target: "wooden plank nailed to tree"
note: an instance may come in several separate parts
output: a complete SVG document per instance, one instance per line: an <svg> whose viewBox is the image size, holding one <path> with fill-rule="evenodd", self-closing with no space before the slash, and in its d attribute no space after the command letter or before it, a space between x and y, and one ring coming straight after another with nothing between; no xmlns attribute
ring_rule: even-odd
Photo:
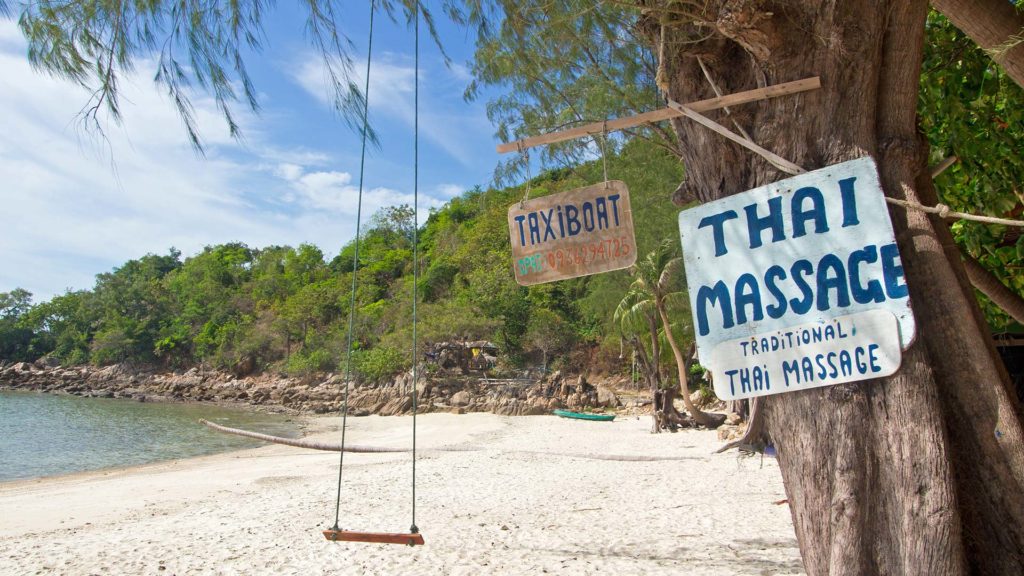
<svg viewBox="0 0 1024 576"><path fill-rule="evenodd" d="M670 119L683 114L670 107L660 109L628 117L592 123L562 131L554 132L498 145L497 152L502 153L514 152L537 146L600 134ZM687 103L686 107L697 112L703 112L816 89L821 87L820 77L816 76L747 91L730 94L724 96Z"/></svg>

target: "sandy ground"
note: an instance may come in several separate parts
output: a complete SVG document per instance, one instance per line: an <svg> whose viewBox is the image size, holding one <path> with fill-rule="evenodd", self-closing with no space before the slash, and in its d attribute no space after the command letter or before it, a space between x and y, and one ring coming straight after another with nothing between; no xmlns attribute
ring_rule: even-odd
<svg viewBox="0 0 1024 576"><path fill-rule="evenodd" d="M718 444L713 431L649 435L649 418L621 418L611 423L572 421L550 416L509 418L487 414L418 416L416 521L427 543L424 547L327 542L319 532L334 524L338 455L278 446L132 468L0 484L0 574L302 574L470 575L489 574L802 574L788 506L772 503L786 497L775 460L710 454ZM411 515L410 454L346 454L341 505L341 526L347 530L407 532ZM402 446L412 437L410 417L350 418L347 441L352 444ZM585 459L565 453L628 454L679 458L675 460L646 462ZM337 440L338 417L313 420L312 428L325 439ZM437 452L428 449L447 446L480 448L471 452Z"/></svg>

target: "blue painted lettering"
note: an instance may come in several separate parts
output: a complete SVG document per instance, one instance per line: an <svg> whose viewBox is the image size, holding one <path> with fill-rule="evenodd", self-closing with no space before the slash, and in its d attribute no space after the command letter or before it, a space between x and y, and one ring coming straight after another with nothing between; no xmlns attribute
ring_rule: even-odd
<svg viewBox="0 0 1024 576"><path fill-rule="evenodd" d="M817 273L817 308L820 312L830 309L829 289L836 289L836 305L841 308L850 306L850 301L843 262L834 254L826 254L819 262ZM830 269L834 273L834 277L829 275Z"/></svg>
<svg viewBox="0 0 1024 576"><path fill-rule="evenodd" d="M584 228L587 232L591 232L594 230L595 226L594 205L590 202L583 202L582 209Z"/></svg>
<svg viewBox="0 0 1024 576"><path fill-rule="evenodd" d="M526 240L525 235L524 222L526 218L525 215L518 215L514 217L514 219L518 226L519 235L520 239L520 246L526 246Z"/></svg>
<svg viewBox="0 0 1024 576"><path fill-rule="evenodd" d="M707 226L712 226L714 245L715 243L715 257L725 255L728 251L725 243L723 226L725 221L738 218L737 212L729 210L724 212L710 216L705 217L698 223L698 230Z"/></svg>
<svg viewBox="0 0 1024 576"><path fill-rule="evenodd" d="M743 324L747 322L746 306L752 306L753 318L754 321L758 321L763 320L763 315L762 304L757 279L751 274L747 273L740 276L737 280L735 288L735 311L737 324Z"/></svg>
<svg viewBox="0 0 1024 576"><path fill-rule="evenodd" d="M857 177L851 177L839 181L842 202L843 214L843 222L842 227L853 226L859 224L855 195L854 183Z"/></svg>
<svg viewBox="0 0 1024 576"><path fill-rule="evenodd" d="M581 231L581 225L578 218L579 210L575 205L565 205L565 212L567 227L567 236L575 236Z"/></svg>
<svg viewBox="0 0 1024 576"><path fill-rule="evenodd" d="M703 336L709 334L709 329L707 313L707 307L709 303L714 306L716 301L721 310L722 322L722 327L726 329L730 328L734 325L733 318L732 307L729 296L729 290L723 281L718 281L713 288L705 286L701 286L698 291L697 298L697 306L698 328L699 334Z"/></svg>
<svg viewBox="0 0 1024 576"><path fill-rule="evenodd" d="M893 243L880 247L880 254L883 271L883 276L886 293L890 299L894 299L903 298L908 296L908 290L906 284L899 281L904 277L904 270L902 266L897 246Z"/></svg>
<svg viewBox="0 0 1024 576"><path fill-rule="evenodd" d="M804 275L809 275L813 274L813 265L805 259L795 261L791 268L792 278L803 295L803 299L792 298L790 301L790 306L795 313L800 315L805 314L811 309L814 295L812 290L809 285L803 278Z"/></svg>
<svg viewBox="0 0 1024 576"><path fill-rule="evenodd" d="M772 229L772 243L785 240L782 212L782 196L776 196L768 200L769 215L762 217L758 216L757 210L758 204L747 205L744 209L747 220L749 239L749 245L752 250L763 245L761 234L765 229Z"/></svg>
<svg viewBox="0 0 1024 576"><path fill-rule="evenodd" d="M863 249L852 252L848 259L848 269L850 289L854 301L861 304L872 302L878 303L885 300L885 296L882 290L881 283L877 280L870 280L866 287L861 283L860 274L860 263L873 263L877 261L877 247L873 245L867 245Z"/></svg>
<svg viewBox="0 0 1024 576"><path fill-rule="evenodd" d="M806 236L806 224L808 220L814 220L815 233L819 234L828 232L829 228L826 219L825 202L820 190L814 187L805 187L796 191L793 195L791 202L793 233L794 238ZM813 207L805 213L803 206L805 199L810 199Z"/></svg>
<svg viewBox="0 0 1024 576"><path fill-rule="evenodd" d="M766 311L769 317L776 319L781 318L785 313L788 306L786 298L776 282L787 278L786 272L781 266L773 265L765 272L765 281L766 287L770 293L776 300L776 304L767 305Z"/></svg>

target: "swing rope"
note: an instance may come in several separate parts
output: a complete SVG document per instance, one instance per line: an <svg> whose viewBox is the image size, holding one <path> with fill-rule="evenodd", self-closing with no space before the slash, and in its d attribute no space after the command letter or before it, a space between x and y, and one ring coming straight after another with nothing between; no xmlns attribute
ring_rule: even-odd
<svg viewBox="0 0 1024 576"><path fill-rule="evenodd" d="M348 404L350 388L354 325L356 305L357 274L359 255L361 215L363 196L368 126L368 110L370 69L372 58L372 47L374 27L375 0L371 0L368 39L367 63L363 99L363 107L361 132L361 152L356 224L356 228L352 266L352 274L346 357L344 380L344 388L342 414L342 430L338 480L336 499L336 515L332 530L339 531L340 505L340 500L344 459L344 451L347 422Z"/></svg>
<svg viewBox="0 0 1024 576"><path fill-rule="evenodd" d="M417 311L419 269L418 248L418 146L419 142L418 133L419 101L419 36L420 4L418 0L415 4L415 35L414 64L415 68L414 93L414 195L413 218L413 275L412 298L412 412L413 423L412 448L411 514L412 518L410 533L415 534L419 532L415 519L416 509L416 429L418 370L418 361L417 346L418 342L417 327L418 320Z"/></svg>
<svg viewBox="0 0 1024 576"><path fill-rule="evenodd" d="M415 3L415 56L414 169L413 244L413 262L414 276L412 290L413 335L412 340L412 401L413 423L412 454L412 523L408 534L342 531L339 526L340 514L340 502L346 438L348 406L352 371L353 337L356 306L357 275L359 258L361 215L364 186L366 147L369 129L368 124L369 83L371 67L375 10L376 2L372 0L370 7L370 19L368 37L367 60L362 119L362 135L356 230L354 245L346 359L344 377L345 381L342 411L342 427L335 519L332 529L324 531L325 538L332 541L343 540L351 541L415 545L424 543L415 522L416 492L416 414L418 410L417 389L418 375L417 360L417 297L419 270L418 245L418 171L419 61L419 35L420 3Z"/></svg>

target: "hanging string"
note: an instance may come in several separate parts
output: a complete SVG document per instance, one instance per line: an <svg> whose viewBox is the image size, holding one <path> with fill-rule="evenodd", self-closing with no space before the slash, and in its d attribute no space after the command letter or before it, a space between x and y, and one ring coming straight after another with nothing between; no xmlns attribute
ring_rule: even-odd
<svg viewBox="0 0 1024 576"><path fill-rule="evenodd" d="M766 159L778 169L793 175L807 173L806 169L787 160L760 146L748 139L734 133L724 126L682 104L668 98L668 105L682 114L701 124L715 132L745 147ZM1024 221L977 215L953 211L947 206L940 203L935 206L926 206L919 203L887 197L886 202L908 209L936 214L943 218L950 218L1016 227L1024 227ZM932 174L941 173L940 167L945 168L945 161L932 170Z"/></svg>
<svg viewBox="0 0 1024 576"><path fill-rule="evenodd" d="M524 208L526 202L529 198L531 190L531 183L532 179L530 161L529 150L523 148L521 141L517 145L519 153L523 156L525 163L527 176L524 196L520 203L520 209Z"/></svg>
<svg viewBox="0 0 1024 576"><path fill-rule="evenodd" d="M608 132L607 123L607 119L604 120L601 143L601 149L603 168L603 172L605 188L609 187L607 160L607 138ZM620 348L621 346L621 339L620 341ZM621 350L620 355L621 357Z"/></svg>
<svg viewBox="0 0 1024 576"><path fill-rule="evenodd" d="M358 194L356 228L352 266L352 274L349 319L348 326L346 359L344 377L344 392L343 396L341 445L336 503L336 513L333 530L339 530L340 504L347 418L353 346L353 338L356 304L357 274L359 254L361 214L364 184L365 162L368 127L368 111L370 70L374 24L375 0L371 0L369 28L368 35L367 62L364 92L364 106L362 116L360 172Z"/></svg>
<svg viewBox="0 0 1024 576"><path fill-rule="evenodd" d="M780 170L792 174L798 174L806 171L801 167L778 156L756 145L747 133L731 115L731 111L725 106L724 110L742 136L736 136L723 127L692 111L674 102L670 101L669 105L711 129L759 154ZM886 197L886 202L908 209L936 214L943 218L950 218L1009 226L1024 227L1024 221L976 215L953 211L946 205L940 203L933 207L926 206L915 202ZM722 94L702 59L698 56L697 61L706 79L717 97L721 98ZM956 155L944 160L932 169L931 174L933 179L956 161ZM740 137L746 143L739 141Z"/></svg>
<svg viewBox="0 0 1024 576"><path fill-rule="evenodd" d="M418 150L419 140L418 136L419 94L419 32L420 4L417 0L415 7L415 47L414 52L415 70L414 93L414 195L413 218L413 270L412 305L412 411L413 424L412 445L411 522L410 533L419 533L415 518L416 510L416 435L418 364L417 306L419 269L418 250Z"/></svg>

